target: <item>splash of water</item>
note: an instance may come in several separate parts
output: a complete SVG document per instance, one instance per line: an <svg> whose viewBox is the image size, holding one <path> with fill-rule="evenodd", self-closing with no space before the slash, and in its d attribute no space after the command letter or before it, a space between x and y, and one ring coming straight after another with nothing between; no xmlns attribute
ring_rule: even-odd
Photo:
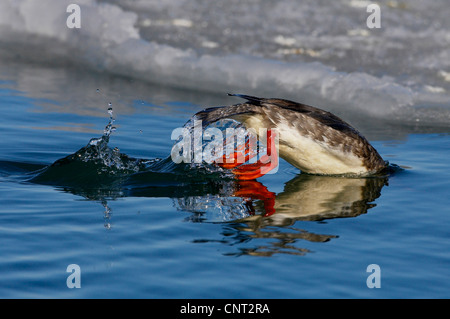
<svg viewBox="0 0 450 319"><path fill-rule="evenodd" d="M229 119L225 119L212 123L203 128L201 122L194 115L182 128L188 130L176 139L174 143L174 147L179 143L184 145L176 150L175 155L178 155L177 150L183 149L183 162L188 164L191 169L204 170L210 173L220 172L226 174L230 172L215 163L222 163L224 159L224 155L232 155L241 147L250 145L254 145L255 149L253 151L263 154L267 152L266 147L250 132L245 127L242 123ZM212 136L208 133L208 129L215 130ZM256 161L256 156L248 161L251 162ZM216 146L221 145L217 148L211 147L211 143ZM188 148L187 153L184 148ZM221 140L217 140L218 136Z"/></svg>
<svg viewBox="0 0 450 319"><path fill-rule="evenodd" d="M49 166L38 171L29 181L46 184L61 185L81 189L84 194L87 189L101 189L104 194L109 194L110 191L118 196L122 196L121 193L124 188L164 186L173 185L180 187L185 183L203 183L207 180L215 180L230 174L216 165L176 163L172 161L171 157L148 159L133 158L120 152L119 148L109 146L110 137L116 130L114 113L110 102L108 107L109 120L103 131L102 136L90 139L87 145L83 147L76 152L63 158L59 159ZM181 187L179 192L183 193Z"/></svg>
<svg viewBox="0 0 450 319"><path fill-rule="evenodd" d="M68 159L72 161L79 161L98 165L98 174L120 175L134 173L146 168L146 164L150 162L149 160L138 159L132 158L127 155L120 152L119 147L112 148L108 146L109 140L112 133L116 131L116 127L113 125L115 121L113 110L109 102L108 115L109 113L109 123L105 126L102 137L96 138L92 138L87 145L75 153L63 159L57 161L51 166L57 166Z"/></svg>
<svg viewBox="0 0 450 319"><path fill-rule="evenodd" d="M70 155L56 161L51 165L40 170L38 174L29 181L33 182L63 186L67 190L90 199L100 200L105 208L105 228L112 227L109 221L110 211L106 203L106 198L116 198L133 194L137 196L154 196L169 195L175 200L175 205L181 210L193 212L202 212L202 216L208 220L221 221L235 220L247 217L251 212L248 207L246 199L232 196L236 186L234 176L230 171L212 163L174 163L170 156L163 159L145 159L133 158L121 152L117 147L109 147L110 138L116 130L114 113L110 103L108 111L109 120L103 131L102 136L90 139L87 145ZM223 132L230 128L238 129L243 125L234 121L217 122L213 125ZM191 143L194 151L204 151L209 141L204 139L201 143ZM194 137L194 117L185 124L193 140ZM201 128L202 135L206 128Z"/></svg>
<svg viewBox="0 0 450 319"><path fill-rule="evenodd" d="M226 196L222 194L206 194L202 196L188 196L174 199L174 204L178 209L191 212L194 215L189 216L186 220L194 222L202 222L206 221L211 222L226 222L240 220L250 216L252 212L246 200L240 197Z"/></svg>

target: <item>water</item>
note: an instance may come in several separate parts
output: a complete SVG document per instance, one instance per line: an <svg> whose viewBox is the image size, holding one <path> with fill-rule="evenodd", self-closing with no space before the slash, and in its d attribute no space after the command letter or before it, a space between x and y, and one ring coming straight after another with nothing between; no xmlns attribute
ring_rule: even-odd
<svg viewBox="0 0 450 319"><path fill-rule="evenodd" d="M87 0L82 3L83 25L79 31L58 27L66 21L56 13L65 11L65 1L36 4L32 1L1 2L0 35L0 207L0 298L429 298L449 298L449 201L450 177L448 159L450 152L448 65L447 6L437 0L425 11L420 2L381 2L384 27L374 32L366 30L364 1L345 1L329 5L305 1L297 7L290 1L252 3L236 6L168 1L161 4L150 2L96 2ZM250 183L237 183L225 172L198 165L175 165L170 159L172 130L185 124L195 112L207 107L237 103L239 99L225 95L229 92L285 97L326 108L349 121L369 139L384 159L400 167L388 176L368 179L305 176L281 159L279 171ZM69 264L79 264L81 271L81 289L66 287ZM369 264L379 264L381 271L381 288L367 288ZM275 194L275 213L266 217L268 203L259 199L258 194ZM123 23L104 25L91 26L92 20L110 22L109 18ZM416 36L427 41L410 41ZM235 22L228 25L226 15ZM406 60L403 52L412 52Z"/></svg>

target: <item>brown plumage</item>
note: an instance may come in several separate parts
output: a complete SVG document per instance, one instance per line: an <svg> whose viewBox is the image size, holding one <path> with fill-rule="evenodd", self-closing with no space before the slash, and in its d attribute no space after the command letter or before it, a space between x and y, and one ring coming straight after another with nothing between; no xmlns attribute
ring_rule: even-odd
<svg viewBox="0 0 450 319"><path fill-rule="evenodd" d="M340 174L367 175L376 173L386 168L386 163L368 141L353 127L332 113L307 105L283 99L269 99L243 95L229 94L246 99L245 103L228 106L209 108L197 113L196 118L203 121L204 126L219 120L229 118L241 122L248 128L254 128L257 133L259 128L276 128L279 133L279 153L282 158L307 173L333 175Z"/></svg>

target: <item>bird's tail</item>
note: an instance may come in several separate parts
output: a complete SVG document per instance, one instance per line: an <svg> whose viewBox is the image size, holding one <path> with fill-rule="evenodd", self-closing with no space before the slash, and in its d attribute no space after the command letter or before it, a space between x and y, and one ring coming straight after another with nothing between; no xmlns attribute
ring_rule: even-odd
<svg viewBox="0 0 450 319"><path fill-rule="evenodd" d="M249 104L250 103L256 105L260 105L260 103L264 100L266 99L262 98L261 98L253 96L242 94L236 94L228 93L228 96L234 96L242 98L247 100Z"/></svg>

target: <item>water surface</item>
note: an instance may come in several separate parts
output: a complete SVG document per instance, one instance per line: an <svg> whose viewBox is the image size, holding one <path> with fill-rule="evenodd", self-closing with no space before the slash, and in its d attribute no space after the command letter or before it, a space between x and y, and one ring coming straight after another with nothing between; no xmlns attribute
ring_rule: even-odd
<svg viewBox="0 0 450 319"><path fill-rule="evenodd" d="M82 28L69 30L66 25L68 0L42 2L5 0L0 3L0 243L0 298L448 298L450 287L449 206L450 108L449 7L447 1L380 1L382 28L367 29L367 1L233 1L229 3L196 1L149 1L81 0ZM282 160L278 172L251 182L237 182L226 173L200 165L176 165L170 160L171 134L201 109L241 102L227 93L286 98L320 107L338 115L355 126L396 170L375 178L342 178L304 175ZM81 268L81 288L67 288L68 266L75 263ZM369 288L367 267L373 263L380 267L381 288ZM110 120L109 108L113 109L109 138L104 138L104 130Z"/></svg>
<svg viewBox="0 0 450 319"><path fill-rule="evenodd" d="M351 179L303 175L282 160L278 173L258 179L259 186L276 193L275 214L264 218L264 205L259 199L251 202L255 215L251 217L242 197L232 195L236 185L233 180L210 178L189 180L165 164L166 172L159 177L152 173L134 174L125 181L115 178L110 182L97 184L96 168L77 171L64 171L36 180L31 179L57 160L73 154L88 144L91 138L101 137L108 120L109 102L113 106L117 129L110 137L109 146L131 157L141 159L167 158L174 141L169 138L173 128L182 126L191 115L206 105L220 105L229 100L226 95L208 95L162 88L117 78L52 69L16 66L18 76L3 76L0 105L2 110L1 130L4 137L1 141L1 214L0 295L4 298L72 297L217 298L339 298L404 297L409 298L448 297L449 280L448 201L449 178L447 158L450 154L448 132L427 133L428 128L399 127L392 135L368 121L362 130L386 160L404 167L387 178L367 179ZM73 91L67 92L53 82L53 77L73 73L76 81L83 80L77 96ZM43 94L26 88L20 77L25 71L29 77L37 72L45 80ZM380 289L368 289L366 266L378 263L382 272ZM80 289L69 289L66 284L68 264L78 264L82 272ZM73 94L77 99L66 99L67 94ZM62 77L73 85L72 79Z"/></svg>

